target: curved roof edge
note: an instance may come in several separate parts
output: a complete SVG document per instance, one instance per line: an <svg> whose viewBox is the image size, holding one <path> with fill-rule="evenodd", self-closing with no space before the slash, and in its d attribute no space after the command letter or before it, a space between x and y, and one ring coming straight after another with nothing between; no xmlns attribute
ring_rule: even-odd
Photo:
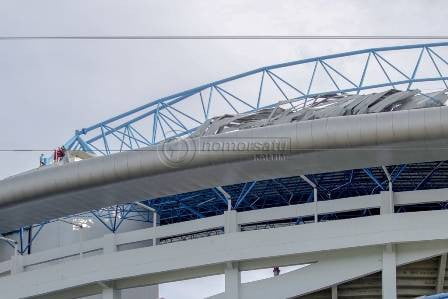
<svg viewBox="0 0 448 299"><path fill-rule="evenodd" d="M250 129L211 136L177 140L134 151L125 152L54 167L44 168L0 181L0 228L4 231L54 218L123 203L199 190L207 188L263 179L374 166L448 159L446 144L448 137L448 106L422 109L326 118ZM259 159L261 155L272 155L280 154L284 159ZM257 144L268 145L260 148Z"/></svg>

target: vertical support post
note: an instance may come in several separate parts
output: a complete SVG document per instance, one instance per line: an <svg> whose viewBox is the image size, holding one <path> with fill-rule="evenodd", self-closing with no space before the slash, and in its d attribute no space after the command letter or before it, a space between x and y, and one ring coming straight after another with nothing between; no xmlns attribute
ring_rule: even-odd
<svg viewBox="0 0 448 299"><path fill-rule="evenodd" d="M383 249L382 260L382 298L397 298L396 274L396 257L395 246L392 244L386 244Z"/></svg>
<svg viewBox="0 0 448 299"><path fill-rule="evenodd" d="M317 189L315 186L313 189L313 193L314 209L314 222L317 223L318 221L318 208L317 203L318 205L317 200L318 196L317 193Z"/></svg>
<svg viewBox="0 0 448 299"><path fill-rule="evenodd" d="M227 233L234 233L239 231L240 229L238 223L237 216L237 212L236 210L232 210L230 211L225 211L224 214L224 222L225 220L224 227L224 232Z"/></svg>
<svg viewBox="0 0 448 299"><path fill-rule="evenodd" d="M158 217L157 210L147 205L140 202L135 202L136 205L145 209L153 213L153 217L152 222L153 220L153 233L154 237L152 239L152 246L156 246L157 244L156 232L156 228L158 220Z"/></svg>
<svg viewBox="0 0 448 299"><path fill-rule="evenodd" d="M382 199L381 205L380 212L382 215L385 214L390 214L394 213L393 193L389 191L385 191L381 192L381 201Z"/></svg>
<svg viewBox="0 0 448 299"><path fill-rule="evenodd" d="M227 264L226 262L225 275L225 298L228 299L239 299L240 297L241 275L238 267L238 263L232 262L228 262Z"/></svg>
<svg viewBox="0 0 448 299"><path fill-rule="evenodd" d="M239 299L240 288L241 282L241 277L237 262L227 262L225 266L225 272L224 270L225 278L225 299ZM239 227L237 217L237 210L224 211L224 230L225 234L238 232L240 230Z"/></svg>
<svg viewBox="0 0 448 299"><path fill-rule="evenodd" d="M157 225L157 212L154 211L153 214L153 220L152 218L153 222L153 227L155 228Z"/></svg>
<svg viewBox="0 0 448 299"><path fill-rule="evenodd" d="M11 257L11 275L17 274L23 272L24 270L23 257L24 256L15 254L15 255ZM16 250L17 252L17 247Z"/></svg>
<svg viewBox="0 0 448 299"><path fill-rule="evenodd" d="M331 299L337 299L338 297L338 289L337 285L333 285L335 286L332 286L331 291Z"/></svg>
<svg viewBox="0 0 448 299"><path fill-rule="evenodd" d="M20 248L20 253L23 254L24 252L23 239L23 235L24 229L22 226L19 231Z"/></svg>
<svg viewBox="0 0 448 299"><path fill-rule="evenodd" d="M27 254L29 255L31 254L32 240L33 242L32 231L33 226L31 225L28 230L28 235L27 250Z"/></svg>
<svg viewBox="0 0 448 299"><path fill-rule="evenodd" d="M117 251L116 241L115 236L115 234L107 234L103 236L103 253L106 254L112 253Z"/></svg>
<svg viewBox="0 0 448 299"><path fill-rule="evenodd" d="M444 288L444 284L446 273L447 257L447 253L441 254L439 267L438 274L436 290L436 293L442 293Z"/></svg>
<svg viewBox="0 0 448 299"><path fill-rule="evenodd" d="M83 228L82 224L79 228L79 233L80 241L79 245L80 259L84 258L83 257L83 250L84 252L83 243Z"/></svg>
<svg viewBox="0 0 448 299"><path fill-rule="evenodd" d="M316 184L304 175L300 175L301 178L313 188L313 193L314 211L314 222L317 223L318 221L318 201L317 186Z"/></svg>
<svg viewBox="0 0 448 299"><path fill-rule="evenodd" d="M382 196L382 202L380 212L382 214L389 214L394 213L394 198L392 180L390 174L385 166L382 166L383 170L385 173L388 180L388 191L386 192L381 192Z"/></svg>
<svg viewBox="0 0 448 299"><path fill-rule="evenodd" d="M23 272L24 269L23 264L23 259L22 252L19 256L18 253L18 242L12 239L4 237L0 234L0 240L8 242L13 244L14 252L13 256L11 258L11 274L15 274L21 272Z"/></svg>
<svg viewBox="0 0 448 299"><path fill-rule="evenodd" d="M217 186L215 189L223 196L226 201L227 199L227 209L228 211L232 210L232 203L230 194L227 193L221 186Z"/></svg>
<svg viewBox="0 0 448 299"><path fill-rule="evenodd" d="M154 209L153 214L153 231L152 246L156 246L157 244L156 230L158 219L158 215L156 211Z"/></svg>
<svg viewBox="0 0 448 299"><path fill-rule="evenodd" d="M102 299L121 299L121 293L120 291L110 287L106 287L108 288L104 288L102 292Z"/></svg>

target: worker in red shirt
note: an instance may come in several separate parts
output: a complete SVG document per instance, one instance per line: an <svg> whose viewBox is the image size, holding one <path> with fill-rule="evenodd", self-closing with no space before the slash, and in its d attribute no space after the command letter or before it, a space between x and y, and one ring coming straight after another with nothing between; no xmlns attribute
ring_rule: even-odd
<svg viewBox="0 0 448 299"><path fill-rule="evenodd" d="M56 163L60 161L64 158L66 150L64 146L60 147L58 147L54 152L54 162Z"/></svg>

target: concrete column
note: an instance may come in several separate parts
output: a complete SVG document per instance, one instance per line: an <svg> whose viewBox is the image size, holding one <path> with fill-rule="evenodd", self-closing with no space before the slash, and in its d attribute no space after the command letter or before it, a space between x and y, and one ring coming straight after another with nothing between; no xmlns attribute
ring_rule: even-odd
<svg viewBox="0 0 448 299"><path fill-rule="evenodd" d="M386 166L382 166L382 168L387 178L388 182L388 192L382 192L382 203L380 213L383 214L387 214L394 213L394 201L393 186L391 174L389 172Z"/></svg>
<svg viewBox="0 0 448 299"><path fill-rule="evenodd" d="M313 193L314 211L314 222L317 223L318 221L318 200L317 185L312 181L304 175L300 175L301 178L310 185L313 189Z"/></svg>
<svg viewBox="0 0 448 299"><path fill-rule="evenodd" d="M382 259L382 298L393 299L397 298L396 274L396 257L395 246L392 244L386 244L383 250Z"/></svg>
<svg viewBox="0 0 448 299"><path fill-rule="evenodd" d="M446 254L442 254L440 258L439 268L437 281L436 292L438 293L442 293L444 288L445 277L446 273L447 258L447 254L445 253Z"/></svg>
<svg viewBox="0 0 448 299"><path fill-rule="evenodd" d="M84 227L81 225L79 228L78 233L79 231L79 252L80 258L83 258L84 252L83 242L84 236Z"/></svg>
<svg viewBox="0 0 448 299"><path fill-rule="evenodd" d="M152 246L158 245L157 238L154 236L156 236L156 232L159 221L160 223L159 216L156 212L153 212L153 216L152 214L153 220L152 218L153 224L153 231L154 237L152 239Z"/></svg>
<svg viewBox="0 0 448 299"><path fill-rule="evenodd" d="M20 255L15 255L11 257L11 273L12 275L23 272L24 270L23 256L19 254Z"/></svg>
<svg viewBox="0 0 448 299"><path fill-rule="evenodd" d="M391 188L391 184L389 184L389 191L385 191L381 192L381 195L382 199L380 213L383 214L389 214L394 213L394 199L393 192Z"/></svg>
<svg viewBox="0 0 448 299"><path fill-rule="evenodd" d="M318 198L317 189L315 186L313 189L313 193L314 209L314 222L317 223L318 221Z"/></svg>
<svg viewBox="0 0 448 299"><path fill-rule="evenodd" d="M103 253L106 254L112 253L117 251L116 238L115 234L107 234L103 236Z"/></svg>
<svg viewBox="0 0 448 299"><path fill-rule="evenodd" d="M237 219L237 211L233 210L231 211L225 211L224 214L225 221L224 230L225 233L232 233L240 231Z"/></svg>
<svg viewBox="0 0 448 299"><path fill-rule="evenodd" d="M238 267L238 263L230 262L229 261L226 265L225 272L225 298L228 299L239 299L240 297L241 276Z"/></svg>
<svg viewBox="0 0 448 299"><path fill-rule="evenodd" d="M102 292L102 299L121 299L121 293L120 291L113 288L104 288Z"/></svg>
<svg viewBox="0 0 448 299"><path fill-rule="evenodd" d="M331 292L332 295L331 299L337 299L338 297L338 289L337 285L333 286L332 285Z"/></svg>
<svg viewBox="0 0 448 299"><path fill-rule="evenodd" d="M239 299L241 280L240 272L238 268L238 263L232 262L227 262L225 269L225 299ZM234 233L240 231L237 218L237 211L233 210L224 212L224 231L227 235L227 233Z"/></svg>

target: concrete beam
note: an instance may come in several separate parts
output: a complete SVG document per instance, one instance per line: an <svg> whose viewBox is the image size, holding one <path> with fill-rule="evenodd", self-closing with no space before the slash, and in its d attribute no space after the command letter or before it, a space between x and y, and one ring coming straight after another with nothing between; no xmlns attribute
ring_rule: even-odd
<svg viewBox="0 0 448 299"><path fill-rule="evenodd" d="M327 251L360 247L382 245L394 242L410 242L448 239L448 219L446 210L409 213L391 214L287 227L256 231L231 233L189 241L117 252L78 260L74 260L32 271L20 273L0 279L0 288L4 294L10 293L12 297L25 297L45 294L88 284L98 281L119 281L152 274L155 282L158 275L171 272L171 279L176 279L176 272L183 273L182 279L187 277L188 270L233 262L269 259L279 257L307 255L313 252L318 259L325 256ZM64 275L69 270L70 276Z"/></svg>
<svg viewBox="0 0 448 299"><path fill-rule="evenodd" d="M380 266L380 249L376 247L354 249L330 253L316 263L304 268L293 271L274 277L243 284L241 288L241 299L272 298L289 298L310 293L340 283L338 282L349 280L363 275L366 273L374 273ZM213 296L209 299L222 299L227 298L224 293Z"/></svg>
<svg viewBox="0 0 448 299"><path fill-rule="evenodd" d="M225 265L221 264L214 265L204 266L201 267L184 269L180 270L157 273L150 274L124 278L115 281L115 288L122 289L133 288L152 285L159 285L159 284L172 282L189 279L199 278L214 275L223 274L224 272Z"/></svg>
<svg viewBox="0 0 448 299"><path fill-rule="evenodd" d="M321 258L318 262L307 267L286 273L279 276L243 284L241 287L240 299L277 298L291 298L316 292L328 288L332 288L332 299L337 297L337 285L343 283L381 271L383 267L382 254L383 256L384 246L377 246L373 247L355 248L350 249L327 252ZM395 245L394 252L395 255L396 267L436 256L445 251L448 244L448 240L442 241L422 242L416 243ZM397 298L389 288L384 294L382 298ZM226 298L224 292L208 298L210 299L222 299ZM390 286L391 282L387 282L386 288ZM391 249L389 248L385 253L389 254Z"/></svg>
<svg viewBox="0 0 448 299"><path fill-rule="evenodd" d="M53 294L48 294L40 296L32 297L34 299L60 299L62 298L67 299L71 299L82 298L97 295L102 294L102 288L99 284L95 283L93 284L87 285L61 291L52 293Z"/></svg>
<svg viewBox="0 0 448 299"><path fill-rule="evenodd" d="M116 238L116 245L119 245L147 240L155 238L162 238L177 235L197 232L224 226L224 215L220 215L198 220L188 221L176 224L166 225L161 227L144 229L125 233L115 234ZM241 225L272 220L276 220L313 215L313 203L306 203L295 205L256 210L256 211L237 212L238 224ZM382 195L372 195L346 198L334 200L318 202L318 213L323 214L332 213L369 208L376 208L381 206ZM435 189L433 190L423 190L404 192L398 192L394 193L394 200L397 205L413 204L445 201L448 189ZM79 254L79 244L74 244L24 256L24 260L25 272L27 267L37 264L43 265L47 261L62 259L74 255ZM104 240L100 238L83 242L83 248L84 252L88 252L99 251L103 249ZM4 272L5 266L0 263L0 271Z"/></svg>

